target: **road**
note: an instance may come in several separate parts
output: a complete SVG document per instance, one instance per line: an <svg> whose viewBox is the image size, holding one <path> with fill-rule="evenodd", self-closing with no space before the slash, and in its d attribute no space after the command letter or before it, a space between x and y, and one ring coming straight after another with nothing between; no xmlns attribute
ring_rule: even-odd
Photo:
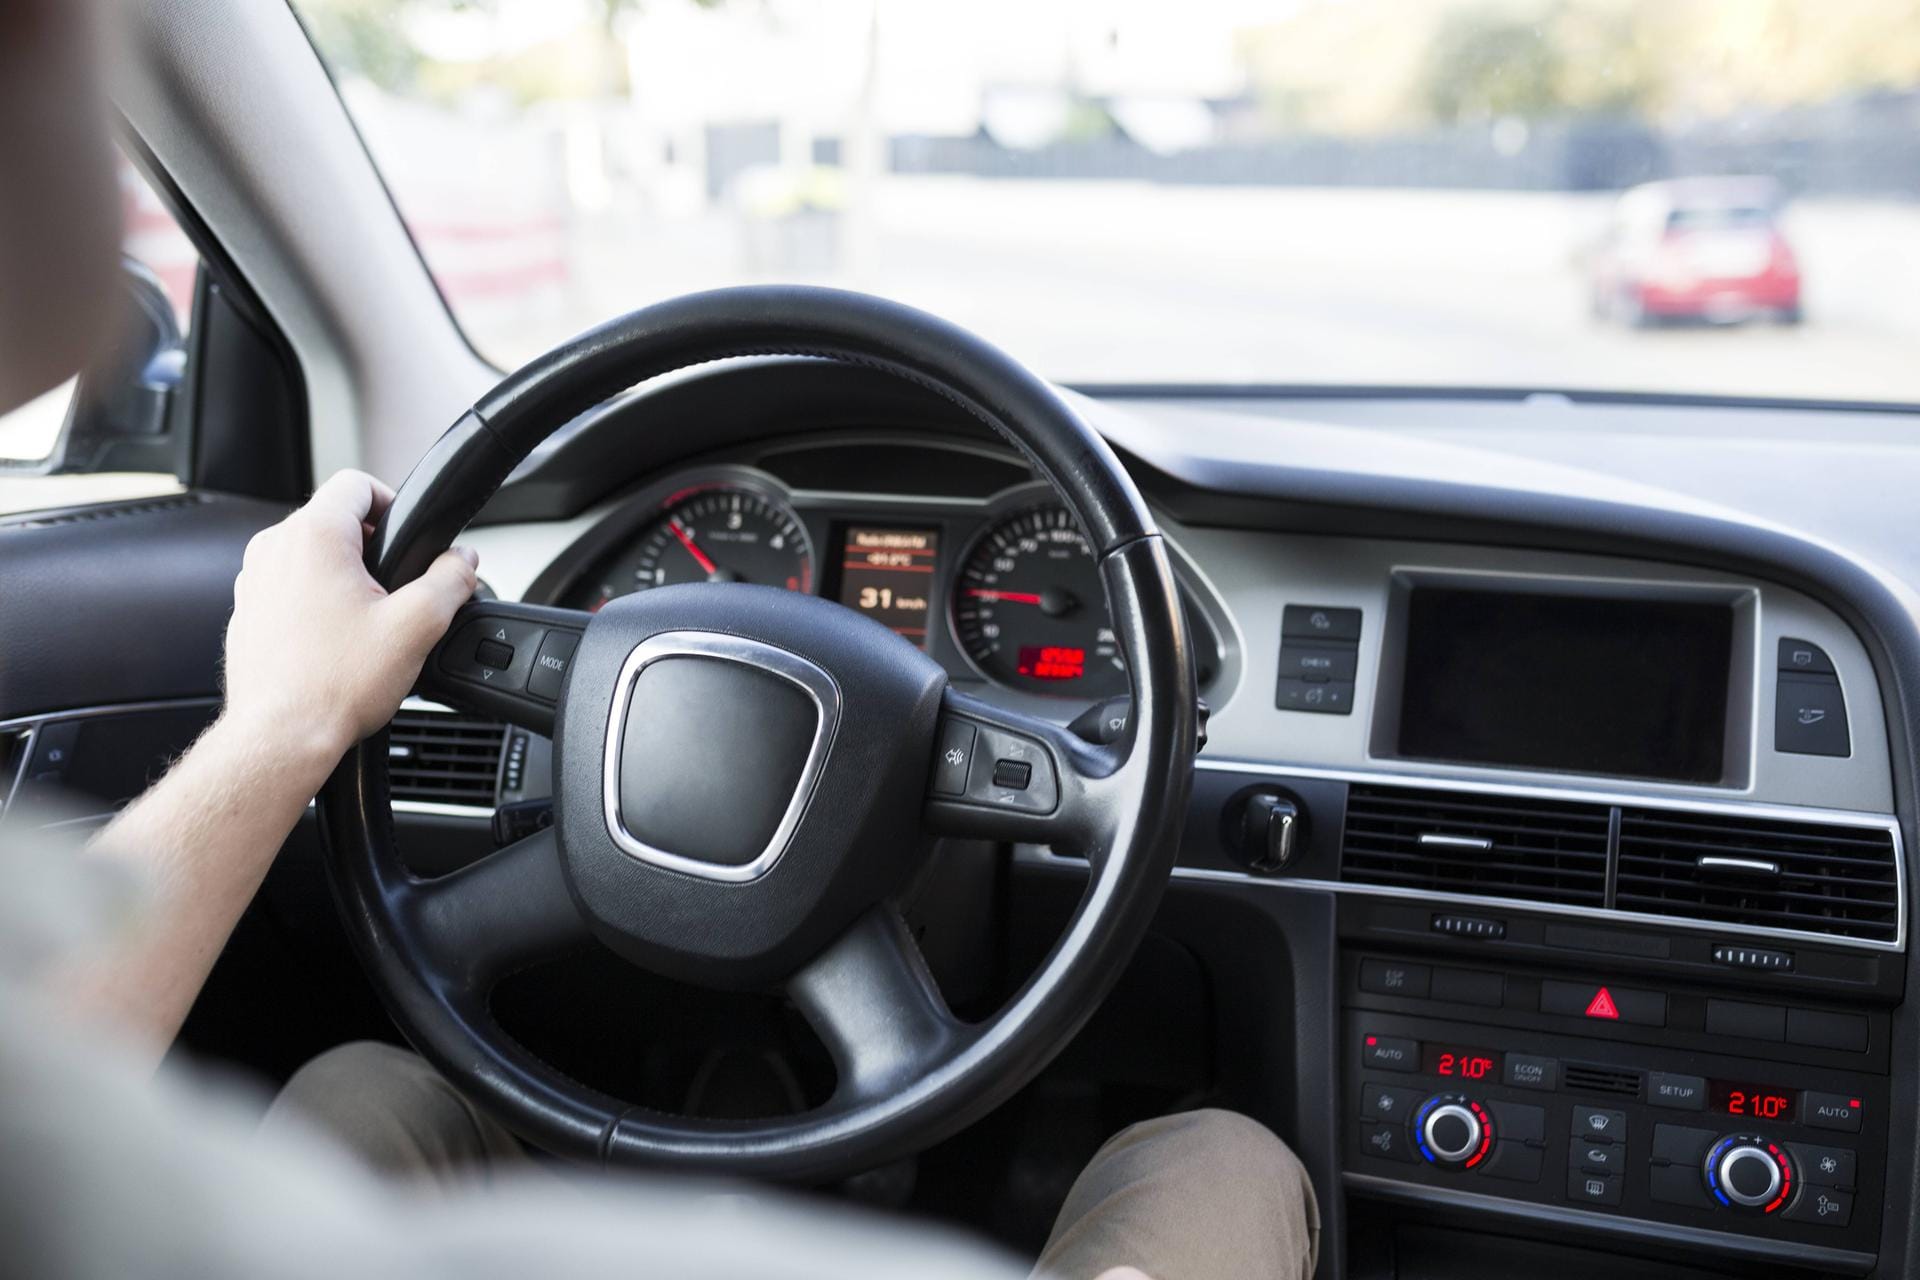
<svg viewBox="0 0 1920 1280"><path fill-rule="evenodd" d="M838 263L830 270L749 268L739 222L722 215L577 238L572 300L556 312L610 314L648 300L722 282L789 277L869 289L929 308L987 335L1049 375L1065 381L1183 381L1515 385L1920 401L1920 206L1806 201L1790 209L1786 228L1804 264L1807 321L1797 329L1764 325L1623 332L1590 319L1580 254L1595 239L1611 200L1558 194L1150 186L1124 183L997 182L962 178L893 178L877 186L870 213L849 221ZM521 312L481 347L531 355L548 335Z"/></svg>

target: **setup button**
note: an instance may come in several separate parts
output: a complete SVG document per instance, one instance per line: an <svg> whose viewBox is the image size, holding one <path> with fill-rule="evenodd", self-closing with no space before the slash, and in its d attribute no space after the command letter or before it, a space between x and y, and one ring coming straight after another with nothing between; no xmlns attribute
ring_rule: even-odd
<svg viewBox="0 0 1920 1280"><path fill-rule="evenodd" d="M1647 1094L1649 1103L1655 1106L1691 1110L1704 1110L1706 1106L1707 1081L1700 1077L1653 1072L1648 1075Z"/></svg>

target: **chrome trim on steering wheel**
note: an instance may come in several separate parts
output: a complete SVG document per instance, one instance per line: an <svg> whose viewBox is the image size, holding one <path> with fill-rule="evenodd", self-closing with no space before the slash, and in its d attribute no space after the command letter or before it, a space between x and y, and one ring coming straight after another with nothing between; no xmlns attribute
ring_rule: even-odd
<svg viewBox="0 0 1920 1280"><path fill-rule="evenodd" d="M841 693L829 672L799 655L762 642L719 632L680 630L656 634L637 646L625 660L618 676L608 720L603 770L603 810L609 836L622 851L641 861L696 877L732 883L747 883L769 871L788 847L820 777L841 714ZM805 763L788 804L768 843L752 861L736 865L710 862L659 848L635 837L624 824L620 810L620 756L624 723L632 691L641 672L652 662L671 657L705 657L731 661L784 678L807 692L816 710L816 727Z"/></svg>

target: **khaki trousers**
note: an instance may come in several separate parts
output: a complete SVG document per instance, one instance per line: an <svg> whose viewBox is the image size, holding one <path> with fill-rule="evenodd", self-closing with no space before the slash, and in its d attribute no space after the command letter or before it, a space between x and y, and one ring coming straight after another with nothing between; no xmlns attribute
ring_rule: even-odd
<svg viewBox="0 0 1920 1280"><path fill-rule="evenodd" d="M1157 1280L1307 1280L1318 1253L1319 1219L1313 1190L1294 1153L1259 1123L1227 1110L1199 1110L1150 1120L1125 1129L1102 1147L1073 1185L1033 1274L1045 1280L1091 1280L1116 1267L1132 1267ZM512 1134L479 1111L420 1058L393 1046L368 1042L341 1046L311 1061L290 1080L263 1120L264 1128L288 1125L322 1129L383 1175L453 1189L538 1169Z"/></svg>

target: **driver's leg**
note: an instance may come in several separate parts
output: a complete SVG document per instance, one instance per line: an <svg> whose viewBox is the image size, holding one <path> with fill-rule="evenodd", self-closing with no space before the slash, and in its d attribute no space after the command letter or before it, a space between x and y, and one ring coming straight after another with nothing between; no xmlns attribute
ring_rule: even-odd
<svg viewBox="0 0 1920 1280"><path fill-rule="evenodd" d="M321 1131L379 1173L445 1189L487 1180L504 1169L519 1175L538 1168L510 1132L483 1114L419 1056L386 1043L358 1042L335 1047L310 1061L287 1082L262 1121L262 1130L292 1127Z"/></svg>
<svg viewBox="0 0 1920 1280"><path fill-rule="evenodd" d="M1038 1280L1090 1280L1115 1267L1133 1267L1155 1280L1243 1280L1250 1277L1303 1280L1312 1274L1318 1251L1319 1216L1313 1189L1298 1159L1277 1137L1253 1119L1224 1110L1200 1110L1150 1120L1126 1129L1105 1144L1074 1183L1035 1271Z"/></svg>

